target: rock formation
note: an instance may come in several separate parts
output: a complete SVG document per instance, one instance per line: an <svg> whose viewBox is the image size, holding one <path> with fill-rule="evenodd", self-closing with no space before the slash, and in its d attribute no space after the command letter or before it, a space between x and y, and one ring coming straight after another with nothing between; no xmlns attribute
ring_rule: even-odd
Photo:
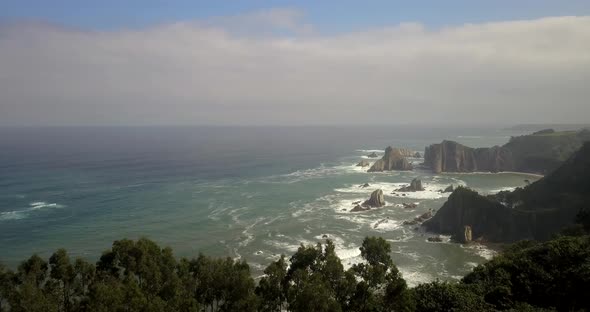
<svg viewBox="0 0 590 312"><path fill-rule="evenodd" d="M419 152L415 152L414 156L412 157L417 158L421 158L422 157L420 153Z"/></svg>
<svg viewBox="0 0 590 312"><path fill-rule="evenodd" d="M407 153L407 150L399 149L390 146L386 148L385 153L381 159L376 161L367 172L378 172L396 170L412 170L413 168L404 155Z"/></svg>
<svg viewBox="0 0 590 312"><path fill-rule="evenodd" d="M417 206L417 204L415 203L404 203L402 204L405 209L415 209Z"/></svg>
<svg viewBox="0 0 590 312"><path fill-rule="evenodd" d="M366 167L370 166L370 162L366 160L361 160L356 166L362 167Z"/></svg>
<svg viewBox="0 0 590 312"><path fill-rule="evenodd" d="M514 170L514 165L510 151L506 148L497 146L490 148L475 148L468 147L453 141L446 140L439 144L433 144L425 148L424 159L424 164L432 169L435 173L446 172L462 172L485 171L493 172Z"/></svg>
<svg viewBox="0 0 590 312"><path fill-rule="evenodd" d="M365 183L363 184L362 184L358 187L363 188L370 187L370 184L369 183Z"/></svg>
<svg viewBox="0 0 590 312"><path fill-rule="evenodd" d="M374 207L381 207L385 205L384 197L382 189L378 189L371 193L370 198L363 203L362 206L367 207L373 208Z"/></svg>
<svg viewBox="0 0 590 312"><path fill-rule="evenodd" d="M354 208L349 211L354 212L360 212L370 210L370 207L364 207L360 205L357 204Z"/></svg>
<svg viewBox="0 0 590 312"><path fill-rule="evenodd" d="M457 187L434 217L422 224L429 231L445 234L450 234L455 241L466 242L473 240L480 240L494 242L512 242L523 239L546 240L556 233L573 224L576 216L590 201L590 141L571 157L560 167L545 177L523 188L519 188L511 192L506 191L493 195L483 196L472 190L462 187Z"/></svg>
<svg viewBox="0 0 590 312"><path fill-rule="evenodd" d="M441 193L452 193L454 191L454 187L451 183L451 185L447 187L443 190L441 190Z"/></svg>
<svg viewBox="0 0 590 312"><path fill-rule="evenodd" d="M442 237L437 235L437 236L428 237L427 240L427 241L432 242L441 242L443 241Z"/></svg>
<svg viewBox="0 0 590 312"><path fill-rule="evenodd" d="M577 132L571 131L555 132L549 129L530 134L511 138L506 145L487 148L471 148L453 141L443 141L438 144L433 144L425 148L424 157L424 165L431 168L435 173L446 172L473 172L477 171L488 172L513 171L540 173L545 174L554 170L560 165L586 142L590 140L590 131L582 130Z"/></svg>
<svg viewBox="0 0 590 312"><path fill-rule="evenodd" d="M399 189L395 191L404 192L411 192L422 191L424 190L421 180L414 178L408 186L400 188L401 189Z"/></svg>
<svg viewBox="0 0 590 312"><path fill-rule="evenodd" d="M379 156L374 152L373 152L368 155L367 156L367 157L372 158L378 158Z"/></svg>

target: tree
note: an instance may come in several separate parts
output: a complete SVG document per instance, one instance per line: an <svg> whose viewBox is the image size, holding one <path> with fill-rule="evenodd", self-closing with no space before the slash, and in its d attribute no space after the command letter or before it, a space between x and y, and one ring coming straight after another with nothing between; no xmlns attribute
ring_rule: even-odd
<svg viewBox="0 0 590 312"><path fill-rule="evenodd" d="M286 290L284 286L285 280L287 273L287 266L284 255L281 255L280 259L270 264L264 271L265 275L261 278L257 287L256 288L256 293L259 297L261 301L260 310L264 312L277 312L283 310L283 304L286 300Z"/></svg>

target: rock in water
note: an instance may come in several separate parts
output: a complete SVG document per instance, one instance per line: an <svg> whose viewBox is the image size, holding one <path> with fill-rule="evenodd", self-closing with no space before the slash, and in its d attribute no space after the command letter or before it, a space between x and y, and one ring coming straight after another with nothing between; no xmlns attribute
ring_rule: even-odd
<svg viewBox="0 0 590 312"><path fill-rule="evenodd" d="M422 157L420 153L419 152L415 152L414 156L412 157L417 158L421 158Z"/></svg>
<svg viewBox="0 0 590 312"><path fill-rule="evenodd" d="M421 180L414 178L411 182L409 186L403 187L397 190L397 191L406 192L424 191Z"/></svg>
<svg viewBox="0 0 590 312"><path fill-rule="evenodd" d="M362 160L355 166L362 167L366 167L370 166L370 162L366 160Z"/></svg>
<svg viewBox="0 0 590 312"><path fill-rule="evenodd" d="M417 207L417 204L415 203L404 203L402 204L404 208L409 209L413 209Z"/></svg>
<svg viewBox="0 0 590 312"><path fill-rule="evenodd" d="M385 205L384 197L383 192L380 188L371 193L370 198L364 202L362 206L367 207L381 207Z"/></svg>
<svg viewBox="0 0 590 312"><path fill-rule="evenodd" d="M385 153L381 159L376 161L367 172L378 172L396 170L413 170L413 167L408 161L404 155L407 154L407 150L396 148L390 146L386 148Z"/></svg>
<svg viewBox="0 0 590 312"><path fill-rule="evenodd" d="M467 225L465 226L464 227L464 234L463 238L462 243L470 243L472 240L472 231L471 226Z"/></svg>
<svg viewBox="0 0 590 312"><path fill-rule="evenodd" d="M454 190L454 186L452 185L448 186L448 187L444 189L443 193L450 193L448 192L452 193Z"/></svg>
<svg viewBox="0 0 590 312"><path fill-rule="evenodd" d="M370 186L370 184L368 183L363 183L365 184L362 184L358 187L362 188L365 188Z"/></svg>
<svg viewBox="0 0 590 312"><path fill-rule="evenodd" d="M438 236L431 236L433 237L429 237L426 239L430 242L441 242L443 241L442 237Z"/></svg>
<svg viewBox="0 0 590 312"><path fill-rule="evenodd" d="M374 152L370 153L372 154L367 155L367 157L372 158L378 158L378 155Z"/></svg>
<svg viewBox="0 0 590 312"><path fill-rule="evenodd" d="M359 212L366 211L370 209L369 207L364 207L360 205L356 205L353 209L349 210L352 212Z"/></svg>

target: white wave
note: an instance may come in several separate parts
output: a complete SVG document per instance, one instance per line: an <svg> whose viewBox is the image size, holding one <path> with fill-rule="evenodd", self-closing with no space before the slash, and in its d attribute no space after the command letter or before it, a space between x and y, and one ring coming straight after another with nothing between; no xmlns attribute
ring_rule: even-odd
<svg viewBox="0 0 590 312"><path fill-rule="evenodd" d="M479 256L487 260L490 260L497 255L497 251L488 248L484 245L475 243L474 243L467 245L463 245L462 247L472 251L473 252Z"/></svg>
<svg viewBox="0 0 590 312"><path fill-rule="evenodd" d="M378 231L383 232L391 231L400 228L400 224L399 222L392 219L386 218L387 219L383 219L375 221L376 222L371 223L371 228Z"/></svg>
<svg viewBox="0 0 590 312"><path fill-rule="evenodd" d="M518 187L502 187L495 189L489 190L485 193L491 194L495 194L504 191L513 191Z"/></svg>
<svg viewBox="0 0 590 312"><path fill-rule="evenodd" d="M41 201L36 201L38 202L33 202L29 203L29 207L25 209L4 212L0 212L0 221L11 220L18 220L23 219L28 217L31 212L39 210L46 208L64 208L65 206L60 204L54 203L49 203Z"/></svg>
<svg viewBox="0 0 590 312"><path fill-rule="evenodd" d="M334 189L334 191L342 193L348 193L369 194L378 189L383 190L385 198L386 197L421 199L435 199L448 197L450 193L442 193L438 191L447 187L448 185L432 183L423 183L424 191L410 192L399 192L397 190L408 185L408 183L373 182L369 187L362 188L357 185L348 185L348 187Z"/></svg>
<svg viewBox="0 0 590 312"><path fill-rule="evenodd" d="M384 149L358 149L355 151L365 153L374 153L372 152L379 153L383 153L384 151Z"/></svg>
<svg viewBox="0 0 590 312"><path fill-rule="evenodd" d="M435 278L431 275L426 273L419 267L398 267L399 270L402 276L406 281L409 287L414 287L420 284L431 282Z"/></svg>

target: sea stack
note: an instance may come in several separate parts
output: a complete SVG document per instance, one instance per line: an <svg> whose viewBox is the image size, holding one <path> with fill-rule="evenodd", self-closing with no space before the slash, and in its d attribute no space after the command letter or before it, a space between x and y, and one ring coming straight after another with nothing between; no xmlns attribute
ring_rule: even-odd
<svg viewBox="0 0 590 312"><path fill-rule="evenodd" d="M403 187L397 190L397 191L404 192L409 192L424 191L421 180L416 178L414 178L411 182L409 186Z"/></svg>
<svg viewBox="0 0 590 312"><path fill-rule="evenodd" d="M367 172L378 172L396 170L413 170L413 167L408 161L405 156L409 150L394 148L390 146L386 148L385 153L381 159L376 161Z"/></svg>
<svg viewBox="0 0 590 312"><path fill-rule="evenodd" d="M362 206L367 207L375 208L384 206L385 204L383 192L381 189L378 189L371 193L370 198L363 203Z"/></svg>

